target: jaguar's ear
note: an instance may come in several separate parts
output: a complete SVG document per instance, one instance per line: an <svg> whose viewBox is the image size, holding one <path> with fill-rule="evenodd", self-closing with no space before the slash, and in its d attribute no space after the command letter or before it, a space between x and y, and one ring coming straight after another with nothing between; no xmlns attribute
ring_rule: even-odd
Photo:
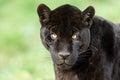
<svg viewBox="0 0 120 80"><path fill-rule="evenodd" d="M94 7L90 6L89 7L85 9L82 13L82 23L86 24L85 25L90 27L91 26L93 21L92 22L92 18L93 18L95 14L95 10Z"/></svg>
<svg viewBox="0 0 120 80"><path fill-rule="evenodd" d="M49 20L49 18L51 10L44 4L40 4L37 9L37 12L39 16L40 20L40 22L44 24L48 22Z"/></svg>

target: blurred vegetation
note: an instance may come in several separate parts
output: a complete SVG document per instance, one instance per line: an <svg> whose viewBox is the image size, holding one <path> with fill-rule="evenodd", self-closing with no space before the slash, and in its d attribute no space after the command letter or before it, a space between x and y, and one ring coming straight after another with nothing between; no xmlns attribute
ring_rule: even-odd
<svg viewBox="0 0 120 80"><path fill-rule="evenodd" d="M40 26L39 19L36 12L37 6L42 3L44 3L47 5L52 9L54 9L59 6L65 4L70 4L74 5L78 7L82 10L84 10L87 6L91 5L95 7L96 11L96 15L98 15L114 22L119 22L120 18L120 14L119 16L120 10L120 0L0 0L0 80L54 80L54 75L53 64L49 53L42 45L39 36L39 32Z"/></svg>

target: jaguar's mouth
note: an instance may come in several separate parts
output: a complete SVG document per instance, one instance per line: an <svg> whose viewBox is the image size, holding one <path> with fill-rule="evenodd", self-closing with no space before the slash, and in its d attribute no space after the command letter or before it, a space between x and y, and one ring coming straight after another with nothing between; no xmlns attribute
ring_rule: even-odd
<svg viewBox="0 0 120 80"><path fill-rule="evenodd" d="M68 70L72 68L72 65L71 65L64 63L59 65L58 64L58 68L64 70Z"/></svg>
<svg viewBox="0 0 120 80"><path fill-rule="evenodd" d="M58 66L65 65L72 66L74 64L69 63L69 60L65 59L67 60L60 60L60 63L57 63Z"/></svg>
<svg viewBox="0 0 120 80"><path fill-rule="evenodd" d="M70 64L65 61L65 60L61 63L56 65L59 66L57 67L63 70L68 70L72 68L73 64Z"/></svg>
<svg viewBox="0 0 120 80"><path fill-rule="evenodd" d="M65 63L57 64L59 66L65 65L72 66L71 64L68 64L64 62Z"/></svg>

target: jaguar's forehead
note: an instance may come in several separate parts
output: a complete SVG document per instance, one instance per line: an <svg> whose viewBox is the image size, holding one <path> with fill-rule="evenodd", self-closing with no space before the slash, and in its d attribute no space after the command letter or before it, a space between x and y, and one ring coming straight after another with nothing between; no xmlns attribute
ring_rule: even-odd
<svg viewBox="0 0 120 80"><path fill-rule="evenodd" d="M59 23L64 24L62 23L69 24L67 23L72 24L76 24L73 22L80 22L78 21L82 18L80 18L81 12L79 9L73 6L68 5L64 5L60 7L59 7L52 11L51 10L50 21L55 22L61 24Z"/></svg>
<svg viewBox="0 0 120 80"><path fill-rule="evenodd" d="M52 28L54 26L56 32L60 32L58 33L62 35L68 35L66 36L72 35L72 34L75 29L76 27L76 29L80 29L82 25L81 18L81 11L77 8L73 6L68 5L64 5L60 7L59 7L51 12L50 19L50 24Z"/></svg>
<svg viewBox="0 0 120 80"><path fill-rule="evenodd" d="M58 15L67 15L80 14L81 12L81 10L74 6L68 5L64 5L62 6L61 6L53 10L52 13L53 15L57 14Z"/></svg>

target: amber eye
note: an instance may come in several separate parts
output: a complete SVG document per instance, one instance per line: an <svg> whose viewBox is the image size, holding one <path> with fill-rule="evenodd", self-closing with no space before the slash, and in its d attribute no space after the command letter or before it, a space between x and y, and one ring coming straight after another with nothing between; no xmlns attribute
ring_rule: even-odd
<svg viewBox="0 0 120 80"><path fill-rule="evenodd" d="M56 39L58 37L57 34L54 33L50 35L52 39Z"/></svg>
<svg viewBox="0 0 120 80"><path fill-rule="evenodd" d="M72 39L77 39L77 35L75 34L73 34L72 37Z"/></svg>

